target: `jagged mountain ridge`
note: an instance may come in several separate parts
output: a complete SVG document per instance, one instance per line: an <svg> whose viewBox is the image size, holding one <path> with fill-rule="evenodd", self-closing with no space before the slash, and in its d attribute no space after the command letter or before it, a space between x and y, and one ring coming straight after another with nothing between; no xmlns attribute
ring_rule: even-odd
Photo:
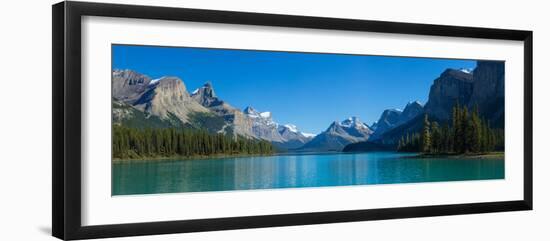
<svg viewBox="0 0 550 241"><path fill-rule="evenodd" d="M245 114L240 111L224 101L217 97L211 83L207 82L201 87L192 92L191 97L200 104L207 108L218 115L224 118L224 119L227 124L218 132L227 134L230 132L234 135L238 135L251 138L256 138L252 130L253 122L250 118L247 118Z"/></svg>
<svg viewBox="0 0 550 241"><path fill-rule="evenodd" d="M254 135L262 139L270 140L278 147L284 149L292 149L299 148L312 139L312 138L299 131L296 126L291 124L281 125L274 121L273 121L271 112L260 112L252 107L248 106L243 111L244 114L253 121L252 132L253 130Z"/></svg>
<svg viewBox="0 0 550 241"><path fill-rule="evenodd" d="M217 97L210 82L189 94L183 81L176 77L164 77L153 80L147 76L131 70L114 70L112 79L113 107L113 123L117 124L140 123L145 126L164 127L170 125L179 127L184 126L204 128L214 132L259 139L270 141L281 149L296 148L301 146L312 138L300 132L292 125L280 125L272 120L271 115L265 116L268 112L260 113L256 118L252 112L253 108L247 108L251 112L246 114ZM144 123L148 121L152 123Z"/></svg>
<svg viewBox="0 0 550 241"><path fill-rule="evenodd" d="M465 106L472 110L478 108L479 115L488 120L493 127L504 128L504 62L500 61L477 61L477 66L472 70L464 71L466 70L447 69L437 78L434 81L430 89L429 98L422 111L427 114L432 121L436 121L440 123L446 123L451 119L453 107L458 103L462 106ZM395 144L400 137L409 133L416 133L421 130L423 118L416 117L405 123L388 130L377 138L377 142Z"/></svg>
<svg viewBox="0 0 550 241"><path fill-rule="evenodd" d="M149 84L147 88L136 101L131 104L136 108L146 113L157 116L163 119L167 118L170 114L174 115L184 123L190 123L190 115L193 113L211 113L208 109L193 100L186 90L186 88L182 80L176 77L163 77L153 84Z"/></svg>
<svg viewBox="0 0 550 241"><path fill-rule="evenodd" d="M360 121L360 119L356 117L351 117L341 122L335 121L323 132L314 137L314 138L303 146L300 150L305 151L341 151L345 146L349 144L368 140L373 132L368 125Z"/></svg>
<svg viewBox="0 0 550 241"><path fill-rule="evenodd" d="M132 70L121 70L115 69L112 74L112 97L120 101L127 103L131 103L137 99L144 92L145 92L150 82L152 81L150 77L136 72Z"/></svg>
<svg viewBox="0 0 550 241"><path fill-rule="evenodd" d="M417 116L423 112L423 108L422 104L418 101L408 102L403 111L396 109L388 109L383 112L379 119L373 127L374 132L371 139L376 139L389 130L405 123L409 121Z"/></svg>

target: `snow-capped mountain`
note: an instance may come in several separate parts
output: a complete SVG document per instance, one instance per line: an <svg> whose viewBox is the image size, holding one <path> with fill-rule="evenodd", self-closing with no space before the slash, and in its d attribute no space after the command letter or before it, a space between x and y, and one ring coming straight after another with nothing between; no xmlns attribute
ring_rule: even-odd
<svg viewBox="0 0 550 241"><path fill-rule="evenodd" d="M214 91L210 82L207 82L201 87L192 92L191 97L200 104L206 107L210 107L223 105L225 103L217 97Z"/></svg>
<svg viewBox="0 0 550 241"><path fill-rule="evenodd" d="M351 117L340 122L335 121L323 132L317 135L309 142L304 145L301 149L305 151L341 151L347 144L368 140L373 132L368 125L360 121L360 119L356 117Z"/></svg>
<svg viewBox="0 0 550 241"><path fill-rule="evenodd" d="M271 126L277 126L277 122L276 124L272 119L272 117L271 112L268 111L264 112L260 112L256 110L252 107L248 106L243 111L244 114L248 117L254 120L254 124L256 125Z"/></svg>
<svg viewBox="0 0 550 241"><path fill-rule="evenodd" d="M243 110L244 115L252 121L252 132L255 137L261 139L267 140L273 142L277 142L281 143L285 141L278 131L278 124L274 122L271 116L271 112L260 112L249 106Z"/></svg>
<svg viewBox="0 0 550 241"><path fill-rule="evenodd" d="M306 143L310 141L315 135L314 135L307 133L300 132L296 126L292 124L287 124L283 125L279 125L278 127L278 131L285 141L284 145L280 146L283 147L287 149L293 149L301 147Z"/></svg>
<svg viewBox="0 0 550 241"><path fill-rule="evenodd" d="M459 70L465 73L469 74L473 74L473 70L475 69L471 68L460 68Z"/></svg>
<svg viewBox="0 0 550 241"><path fill-rule="evenodd" d="M248 106L242 111L253 123L252 128L252 132L255 137L258 138L270 141L280 148L289 149L297 148L302 146L312 138L301 133L296 126L292 124L281 125L274 121L272 117L272 113L268 111L262 112L258 111L252 107Z"/></svg>

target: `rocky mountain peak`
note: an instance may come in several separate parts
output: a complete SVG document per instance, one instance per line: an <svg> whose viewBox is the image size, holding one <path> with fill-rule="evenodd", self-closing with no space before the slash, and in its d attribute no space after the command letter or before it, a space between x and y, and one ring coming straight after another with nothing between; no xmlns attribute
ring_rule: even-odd
<svg viewBox="0 0 550 241"><path fill-rule="evenodd" d="M138 109L146 113L158 116L163 119L168 119L174 116L184 123L189 122L189 115L198 112L208 113L210 111L192 99L186 89L185 85L181 79L177 77L162 77L153 84L149 84L146 91L141 95L139 99L135 101L134 106Z"/></svg>
<svg viewBox="0 0 550 241"><path fill-rule="evenodd" d="M247 106L243 111L244 114L251 115L257 115L260 113L252 107L251 106Z"/></svg>
<svg viewBox="0 0 550 241"><path fill-rule="evenodd" d="M407 109L412 108L422 108L423 106L417 99L416 101L412 101L408 102L406 106L405 107L404 111L407 111Z"/></svg>
<svg viewBox="0 0 550 241"><path fill-rule="evenodd" d="M384 111L381 115L379 119L374 126L375 131L372 138L375 139L379 138L381 135L393 128L406 123L425 111L422 105L419 101L412 101L407 103L405 107L402 111L398 109L388 109Z"/></svg>
<svg viewBox="0 0 550 241"><path fill-rule="evenodd" d="M400 117L401 121L405 120L409 120L415 117L421 113L423 112L423 108L422 104L418 101L412 101L414 102L409 102L405 107Z"/></svg>
<svg viewBox="0 0 550 241"><path fill-rule="evenodd" d="M122 101L126 103L130 103L134 101L144 92L145 92L151 80L151 78L147 76L131 70L114 70L112 73L112 97L118 100Z"/></svg>
<svg viewBox="0 0 550 241"><path fill-rule="evenodd" d="M341 121L333 121L325 131L317 135L310 141L301 148L305 150L340 151L348 144L368 140L373 132L367 125L360 121L360 119L356 117L351 117Z"/></svg>
<svg viewBox="0 0 550 241"><path fill-rule="evenodd" d="M402 113L402 111L398 109L385 109L381 115L381 116L377 122L378 126L382 125L384 123L390 123L394 124L398 122L399 122L399 118Z"/></svg>
<svg viewBox="0 0 550 241"><path fill-rule="evenodd" d="M196 101L202 105L206 107L210 107L217 106L224 104L222 100L217 97L215 93L211 83L210 82L206 82L203 86L193 91L191 97Z"/></svg>
<svg viewBox="0 0 550 241"><path fill-rule="evenodd" d="M468 74L472 74L473 72L473 68L460 68L459 70L463 72Z"/></svg>
<svg viewBox="0 0 550 241"><path fill-rule="evenodd" d="M280 127L283 127L285 129L289 130L287 131L296 132L294 133L298 132L297 126L292 124L286 124Z"/></svg>
<svg viewBox="0 0 550 241"><path fill-rule="evenodd" d="M268 111L264 112L260 112L250 106L247 106L243 111L243 113L247 115L249 117L255 119L257 118L262 119L271 120L272 116L271 112Z"/></svg>
<svg viewBox="0 0 550 241"><path fill-rule="evenodd" d="M425 107L425 111L432 116L438 119L449 119L450 111L457 101L463 105L469 101L473 91L474 75L470 73L466 73L462 71L453 69L447 69L435 80L430 89L429 95L429 99Z"/></svg>
<svg viewBox="0 0 550 241"><path fill-rule="evenodd" d="M168 91L168 92L175 91L174 93L183 94L189 96L189 95L186 90L186 86L185 85L181 79L177 77L167 76L168 77L163 77L161 78L156 82L157 90Z"/></svg>
<svg viewBox="0 0 550 241"><path fill-rule="evenodd" d="M147 84L149 83L147 82L151 80L151 78L145 75L139 73L135 71L127 69L122 70L120 69L115 69L112 74L114 78L121 78L127 81L129 85L140 85Z"/></svg>
<svg viewBox="0 0 550 241"><path fill-rule="evenodd" d="M370 128L357 117L350 117L340 122L340 124L341 126L349 128L366 129Z"/></svg>
<svg viewBox="0 0 550 241"><path fill-rule="evenodd" d="M472 72L464 71L464 69L456 69L448 68L442 73L438 79L441 81L443 81L449 79L458 79L463 81L472 82L473 80L473 76Z"/></svg>
<svg viewBox="0 0 550 241"><path fill-rule="evenodd" d="M217 97L210 81L207 81L203 86L193 91L192 95L195 95L200 94L207 97L214 98L212 97Z"/></svg>

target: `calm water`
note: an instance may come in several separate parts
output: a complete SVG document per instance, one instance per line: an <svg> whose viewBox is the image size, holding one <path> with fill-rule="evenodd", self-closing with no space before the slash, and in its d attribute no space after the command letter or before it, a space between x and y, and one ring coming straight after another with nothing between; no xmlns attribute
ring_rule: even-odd
<svg viewBox="0 0 550 241"><path fill-rule="evenodd" d="M374 153L342 154L286 155L262 157L244 157L192 160L170 161L151 161L120 163L112 165L112 195L214 191L301 187L310 187L402 183L468 180L499 179L504 178L504 159L470 159L466 160L454 159L434 159L402 158L405 154L376 152Z"/></svg>

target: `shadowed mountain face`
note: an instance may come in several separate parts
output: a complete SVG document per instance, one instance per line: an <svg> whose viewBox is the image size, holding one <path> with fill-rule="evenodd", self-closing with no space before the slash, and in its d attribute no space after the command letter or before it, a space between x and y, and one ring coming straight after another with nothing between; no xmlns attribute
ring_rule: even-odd
<svg viewBox="0 0 550 241"><path fill-rule="evenodd" d="M478 65L473 73L474 83L472 95L468 104L472 108L477 107L482 114L496 127L504 128L504 96L505 92L504 85L504 63L496 61L478 61Z"/></svg>
<svg viewBox="0 0 550 241"><path fill-rule="evenodd" d="M372 128L374 132L371 139L375 140L376 139L389 130L393 128L403 124L411 120L419 115L424 111L422 105L417 100L413 102L409 102L405 107L403 111L396 109L389 109L384 111L379 119Z"/></svg>
<svg viewBox="0 0 550 241"><path fill-rule="evenodd" d="M131 70L114 70L112 74L112 97L123 102L130 103L134 101L144 92L145 92L151 80L148 76L141 74Z"/></svg>
<svg viewBox="0 0 550 241"><path fill-rule="evenodd" d="M439 78L435 79L430 89L428 102L426 103L425 110L429 115L439 119L449 119L452 112L452 108L458 103L468 103L473 92L474 80L473 75L459 70L449 69L443 72Z"/></svg>
<svg viewBox="0 0 550 241"><path fill-rule="evenodd" d="M472 71L448 69L441 74L434 82L430 88L429 99L422 111L429 115L430 120L442 123L447 123L452 117L452 109L457 103L471 110L478 109L479 115L489 121L493 127L504 128L504 62L500 61L477 61L477 67ZM422 118L416 117L407 122L387 130L381 135L377 137L376 141L386 143L396 143L399 138L407 133L415 133L419 132L422 126Z"/></svg>
<svg viewBox="0 0 550 241"><path fill-rule="evenodd" d="M451 119L452 107L458 103L472 110L477 108L481 116L491 121L493 125L503 127L504 103L504 62L500 61L477 61L477 67L471 72L467 72L456 70L446 70L439 78L435 80L430 90L429 99L424 110L430 115L437 119L446 120Z"/></svg>

